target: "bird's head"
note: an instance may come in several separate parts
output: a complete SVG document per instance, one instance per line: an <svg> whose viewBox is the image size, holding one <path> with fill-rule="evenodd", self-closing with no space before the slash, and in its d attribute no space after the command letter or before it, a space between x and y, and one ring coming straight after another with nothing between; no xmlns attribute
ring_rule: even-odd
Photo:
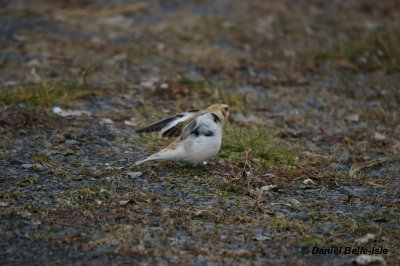
<svg viewBox="0 0 400 266"><path fill-rule="evenodd" d="M205 110L216 115L219 117L223 125L225 125L228 120L229 114L231 111L231 110L227 104L214 104L210 106Z"/></svg>

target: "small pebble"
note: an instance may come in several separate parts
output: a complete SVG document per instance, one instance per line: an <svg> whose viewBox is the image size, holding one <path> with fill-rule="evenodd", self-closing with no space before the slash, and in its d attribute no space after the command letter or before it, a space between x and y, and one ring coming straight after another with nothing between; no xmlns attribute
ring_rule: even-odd
<svg viewBox="0 0 400 266"><path fill-rule="evenodd" d="M140 177L142 174L142 172L128 172L127 175L134 179L135 178Z"/></svg>
<svg viewBox="0 0 400 266"><path fill-rule="evenodd" d="M31 164L25 163L27 164L22 164L21 167L27 169L29 169L33 167L33 164Z"/></svg>

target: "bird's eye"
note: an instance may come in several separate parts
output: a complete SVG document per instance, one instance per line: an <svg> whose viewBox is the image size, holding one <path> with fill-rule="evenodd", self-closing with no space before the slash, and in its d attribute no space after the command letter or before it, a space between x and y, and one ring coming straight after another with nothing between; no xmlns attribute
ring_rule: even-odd
<svg viewBox="0 0 400 266"><path fill-rule="evenodd" d="M224 111L228 111L228 108L227 107L223 108L226 110Z"/></svg>

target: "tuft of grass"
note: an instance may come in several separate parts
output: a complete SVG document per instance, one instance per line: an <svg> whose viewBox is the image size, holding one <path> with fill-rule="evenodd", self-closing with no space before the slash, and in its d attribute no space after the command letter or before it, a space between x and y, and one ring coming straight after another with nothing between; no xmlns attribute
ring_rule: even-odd
<svg viewBox="0 0 400 266"><path fill-rule="evenodd" d="M368 71L382 71L388 74L394 73L400 71L400 49L397 44L398 42L397 38L387 34L375 34L377 35L365 36L357 36L348 41L339 42L333 47L326 48L328 47L308 51L305 54L318 61L334 60L336 59L345 60L357 64L359 68Z"/></svg>
<svg viewBox="0 0 400 266"><path fill-rule="evenodd" d="M280 17L279 17L275 19L274 20L272 24L272 28L276 30L285 30L289 28L290 26L290 21L288 19Z"/></svg>
<svg viewBox="0 0 400 266"><path fill-rule="evenodd" d="M233 163L237 163L246 158L258 160L264 167L275 166L283 166L292 165L296 156L290 149L282 145L273 143L273 140L269 132L264 127L258 126L254 126L240 125L236 123L228 123L225 127L221 151L218 156L228 162Z"/></svg>
<svg viewBox="0 0 400 266"><path fill-rule="evenodd" d="M324 61L334 59L334 54L330 52L325 49L314 49L316 50L312 50L306 53L306 55L308 55L317 60Z"/></svg>
<svg viewBox="0 0 400 266"><path fill-rule="evenodd" d="M56 162L49 157L48 155L41 153L35 153L33 156L33 160L37 163L51 167L56 166L57 164L57 162Z"/></svg>
<svg viewBox="0 0 400 266"><path fill-rule="evenodd" d="M89 92L80 86L76 84L56 84L50 85L48 84L43 83L39 84L26 84L22 85L18 88L0 92L0 103L7 105L13 105L24 104L25 106L38 108L39 107L47 109L59 104L64 103L68 101L77 99L82 98L93 95L93 92Z"/></svg>
<svg viewBox="0 0 400 266"><path fill-rule="evenodd" d="M117 246L135 248L133 247L139 246L139 244L144 242L145 235L142 229L138 226L131 225L125 224L120 224L111 226L107 230L107 234L105 237L91 243L92 246L96 246L100 245L109 244Z"/></svg>
<svg viewBox="0 0 400 266"><path fill-rule="evenodd" d="M185 76L179 76L178 79L179 82L183 85L191 89L201 89L209 86L208 82L206 81L199 81L193 80Z"/></svg>
<svg viewBox="0 0 400 266"><path fill-rule="evenodd" d="M82 185L67 192L60 193L60 196L68 200L68 207L76 207L85 206L86 208L95 209L99 206L96 202L100 201L109 202L110 200L115 194L118 187L112 182L106 181L99 182L92 184L88 184Z"/></svg>
<svg viewBox="0 0 400 266"><path fill-rule="evenodd" d="M46 208L45 208L39 204L35 203L32 201L29 203L27 203L23 204L22 208L23 210L27 210L34 213L37 213L41 211L46 210Z"/></svg>
<svg viewBox="0 0 400 266"><path fill-rule="evenodd" d="M299 244L303 246L323 246L325 242L320 238L322 237L311 235L305 235L299 239Z"/></svg>
<svg viewBox="0 0 400 266"><path fill-rule="evenodd" d="M397 44L393 42L390 38L379 36L369 36L371 37L361 38L350 41L344 43L341 50L341 55L345 58L352 61L358 61L363 58L364 63L369 70L382 70L387 73L391 73L400 70L400 50Z"/></svg>

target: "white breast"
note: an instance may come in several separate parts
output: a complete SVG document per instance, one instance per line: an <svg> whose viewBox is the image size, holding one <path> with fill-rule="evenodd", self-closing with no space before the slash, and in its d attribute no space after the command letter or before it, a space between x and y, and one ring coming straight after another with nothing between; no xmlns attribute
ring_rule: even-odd
<svg viewBox="0 0 400 266"><path fill-rule="evenodd" d="M195 165L202 162L215 155L219 152L221 146L222 138L222 125L218 120L216 123L214 116L210 114L206 114L199 117L196 122L201 133L197 137L195 133L191 135L184 141L185 157L181 160ZM208 134L204 134L204 132L208 132Z"/></svg>

